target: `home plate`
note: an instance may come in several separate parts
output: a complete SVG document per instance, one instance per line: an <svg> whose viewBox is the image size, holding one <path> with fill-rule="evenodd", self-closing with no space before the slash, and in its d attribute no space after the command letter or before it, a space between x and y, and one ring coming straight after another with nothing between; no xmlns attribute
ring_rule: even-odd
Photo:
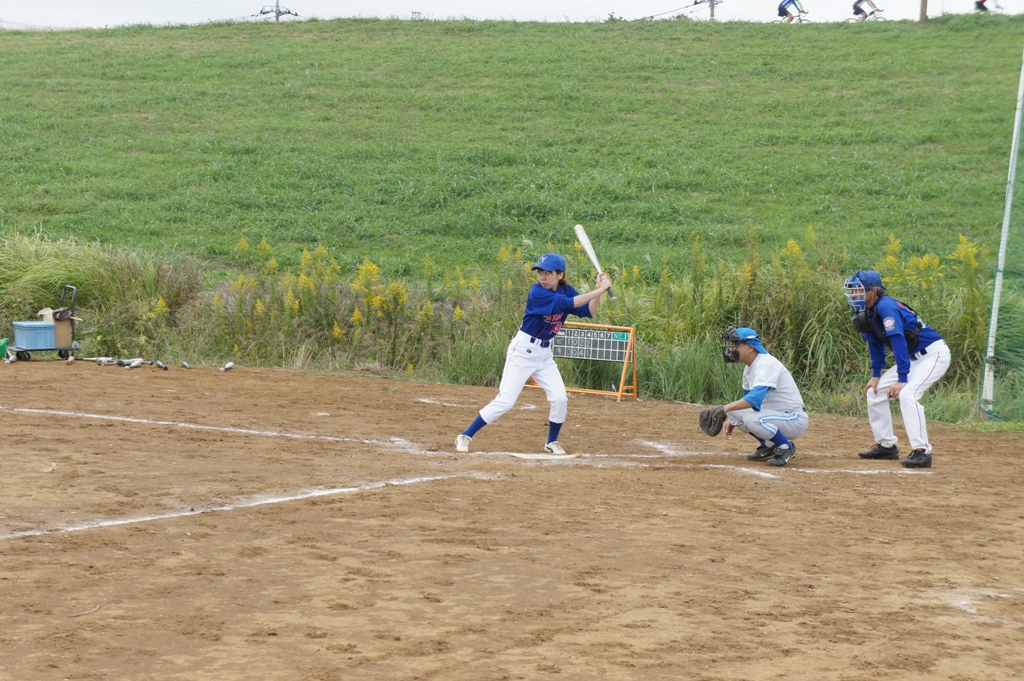
<svg viewBox="0 0 1024 681"><path fill-rule="evenodd" d="M517 453L509 453L509 455L517 458L535 460L555 460L579 458L583 454L567 454L563 455L545 454Z"/></svg>

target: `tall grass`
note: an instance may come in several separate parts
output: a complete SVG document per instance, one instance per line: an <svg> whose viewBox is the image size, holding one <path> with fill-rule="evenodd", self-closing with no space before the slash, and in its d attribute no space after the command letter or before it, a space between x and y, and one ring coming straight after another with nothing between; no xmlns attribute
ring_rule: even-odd
<svg viewBox="0 0 1024 681"><path fill-rule="evenodd" d="M0 279L10 292L34 290L22 312L51 302L59 287L73 279L81 292L81 341L84 354L142 354L213 363L230 359L244 364L324 369L368 367L427 379L496 386L508 341L518 326L533 273L522 251L510 245L498 250L486 279L438 271L426 255L415 282L386 278L370 259L346 271L323 246L304 252L295 270L279 265L275 247L265 240L254 246L242 237L235 247L251 268L215 290L202 290L199 265L189 262L162 263L93 245L19 237L0 242ZM604 303L598 321L638 328L638 386L642 396L702 403L720 402L736 396L740 370L722 362L719 336L726 325L744 323L758 328L766 346L792 370L811 409L843 414L862 412L862 392L870 373L866 344L852 330L841 284L848 272L831 269L831 254L808 229L803 247L792 239L780 253L771 254L749 230L746 260L733 264L718 259L714 266L698 240L689 251L697 266L688 274L675 276L665 267L656 283L630 273L616 281L619 304ZM937 418L960 419L973 415L982 338L967 320L983 318L988 302L987 254L965 238L951 255L903 256L894 239L880 263L865 263L864 267L888 267L890 292L914 305L954 348L952 370L930 397L929 411ZM559 360L568 385L614 390L621 379L621 364ZM579 248L568 254L570 276L583 291L595 274ZM1012 389L1012 381L1000 383L1000 390Z"/></svg>
<svg viewBox="0 0 1024 681"><path fill-rule="evenodd" d="M166 326L176 326L178 317L194 304L206 280L200 263L190 258L163 261L107 246L75 240L61 240L13 235L0 241L0 328L10 330L14 321L38 319L36 312L44 307L57 307L66 284L75 286L76 315L84 318L77 326L78 339L94 354L108 356L130 356L150 354L167 342Z"/></svg>

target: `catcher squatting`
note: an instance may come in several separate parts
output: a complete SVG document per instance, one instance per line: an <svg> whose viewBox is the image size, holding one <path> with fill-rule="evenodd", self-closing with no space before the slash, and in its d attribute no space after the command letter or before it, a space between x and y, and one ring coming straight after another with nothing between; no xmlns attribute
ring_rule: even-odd
<svg viewBox="0 0 1024 681"><path fill-rule="evenodd" d="M754 461L768 461L769 465L784 466L796 455L796 447L792 441L805 433L810 422L799 390L789 370L763 347L756 331L748 327L731 327L723 333L722 356L727 363L742 362L745 366L742 376L743 397L733 402L704 410L699 414L699 425L707 435L717 436L724 426L728 437L735 428L754 437L760 446L747 458Z"/></svg>
<svg viewBox="0 0 1024 681"><path fill-rule="evenodd" d="M911 307L888 296L879 273L861 269L843 283L852 314L853 327L867 341L871 359L872 376L866 387L869 422L876 442L874 447L858 454L865 459L899 459L888 400L900 399L904 423L913 451L901 464L910 468L931 467L932 457L923 410L919 401L924 392L944 374L950 363L949 349L936 331L926 325ZM595 290L581 295L565 280L565 260L559 254L544 254L532 269L538 272L538 282L531 287L521 327L509 345L498 394L456 440L456 451L467 452L474 434L512 409L527 379L531 377L543 388L550 403L548 439L544 450L557 456L566 454L557 439L567 413L567 394L549 345L569 314L591 318L599 308L601 295L613 285L608 274L600 274ZM789 370L765 349L755 329L748 327L730 327L722 333L722 355L725 362L745 364L741 383L744 395L739 400L700 411L697 424L708 436L716 436L724 429L728 437L735 429L752 436L760 445L746 458L779 467L787 465L798 452L793 441L805 434L810 422L799 390ZM895 364L884 373L887 349L892 351Z"/></svg>

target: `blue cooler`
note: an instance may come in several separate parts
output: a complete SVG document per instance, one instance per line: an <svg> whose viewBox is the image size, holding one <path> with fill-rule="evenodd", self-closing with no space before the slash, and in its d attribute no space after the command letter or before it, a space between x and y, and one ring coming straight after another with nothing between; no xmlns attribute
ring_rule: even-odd
<svg viewBox="0 0 1024 681"><path fill-rule="evenodd" d="M14 347L23 350L47 350L55 348L55 326L54 322L32 321L15 321L14 326Z"/></svg>

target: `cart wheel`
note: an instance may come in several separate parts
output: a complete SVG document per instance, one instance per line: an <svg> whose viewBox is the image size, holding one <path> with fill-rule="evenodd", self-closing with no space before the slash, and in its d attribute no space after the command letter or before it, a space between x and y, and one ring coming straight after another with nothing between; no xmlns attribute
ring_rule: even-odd
<svg viewBox="0 0 1024 681"><path fill-rule="evenodd" d="M70 351L68 350L59 350L58 349L57 354L60 359L67 359L70 355Z"/></svg>
<svg viewBox="0 0 1024 681"><path fill-rule="evenodd" d="M30 361L31 357L30 353L26 351L17 351L16 354L16 358L20 361Z"/></svg>

